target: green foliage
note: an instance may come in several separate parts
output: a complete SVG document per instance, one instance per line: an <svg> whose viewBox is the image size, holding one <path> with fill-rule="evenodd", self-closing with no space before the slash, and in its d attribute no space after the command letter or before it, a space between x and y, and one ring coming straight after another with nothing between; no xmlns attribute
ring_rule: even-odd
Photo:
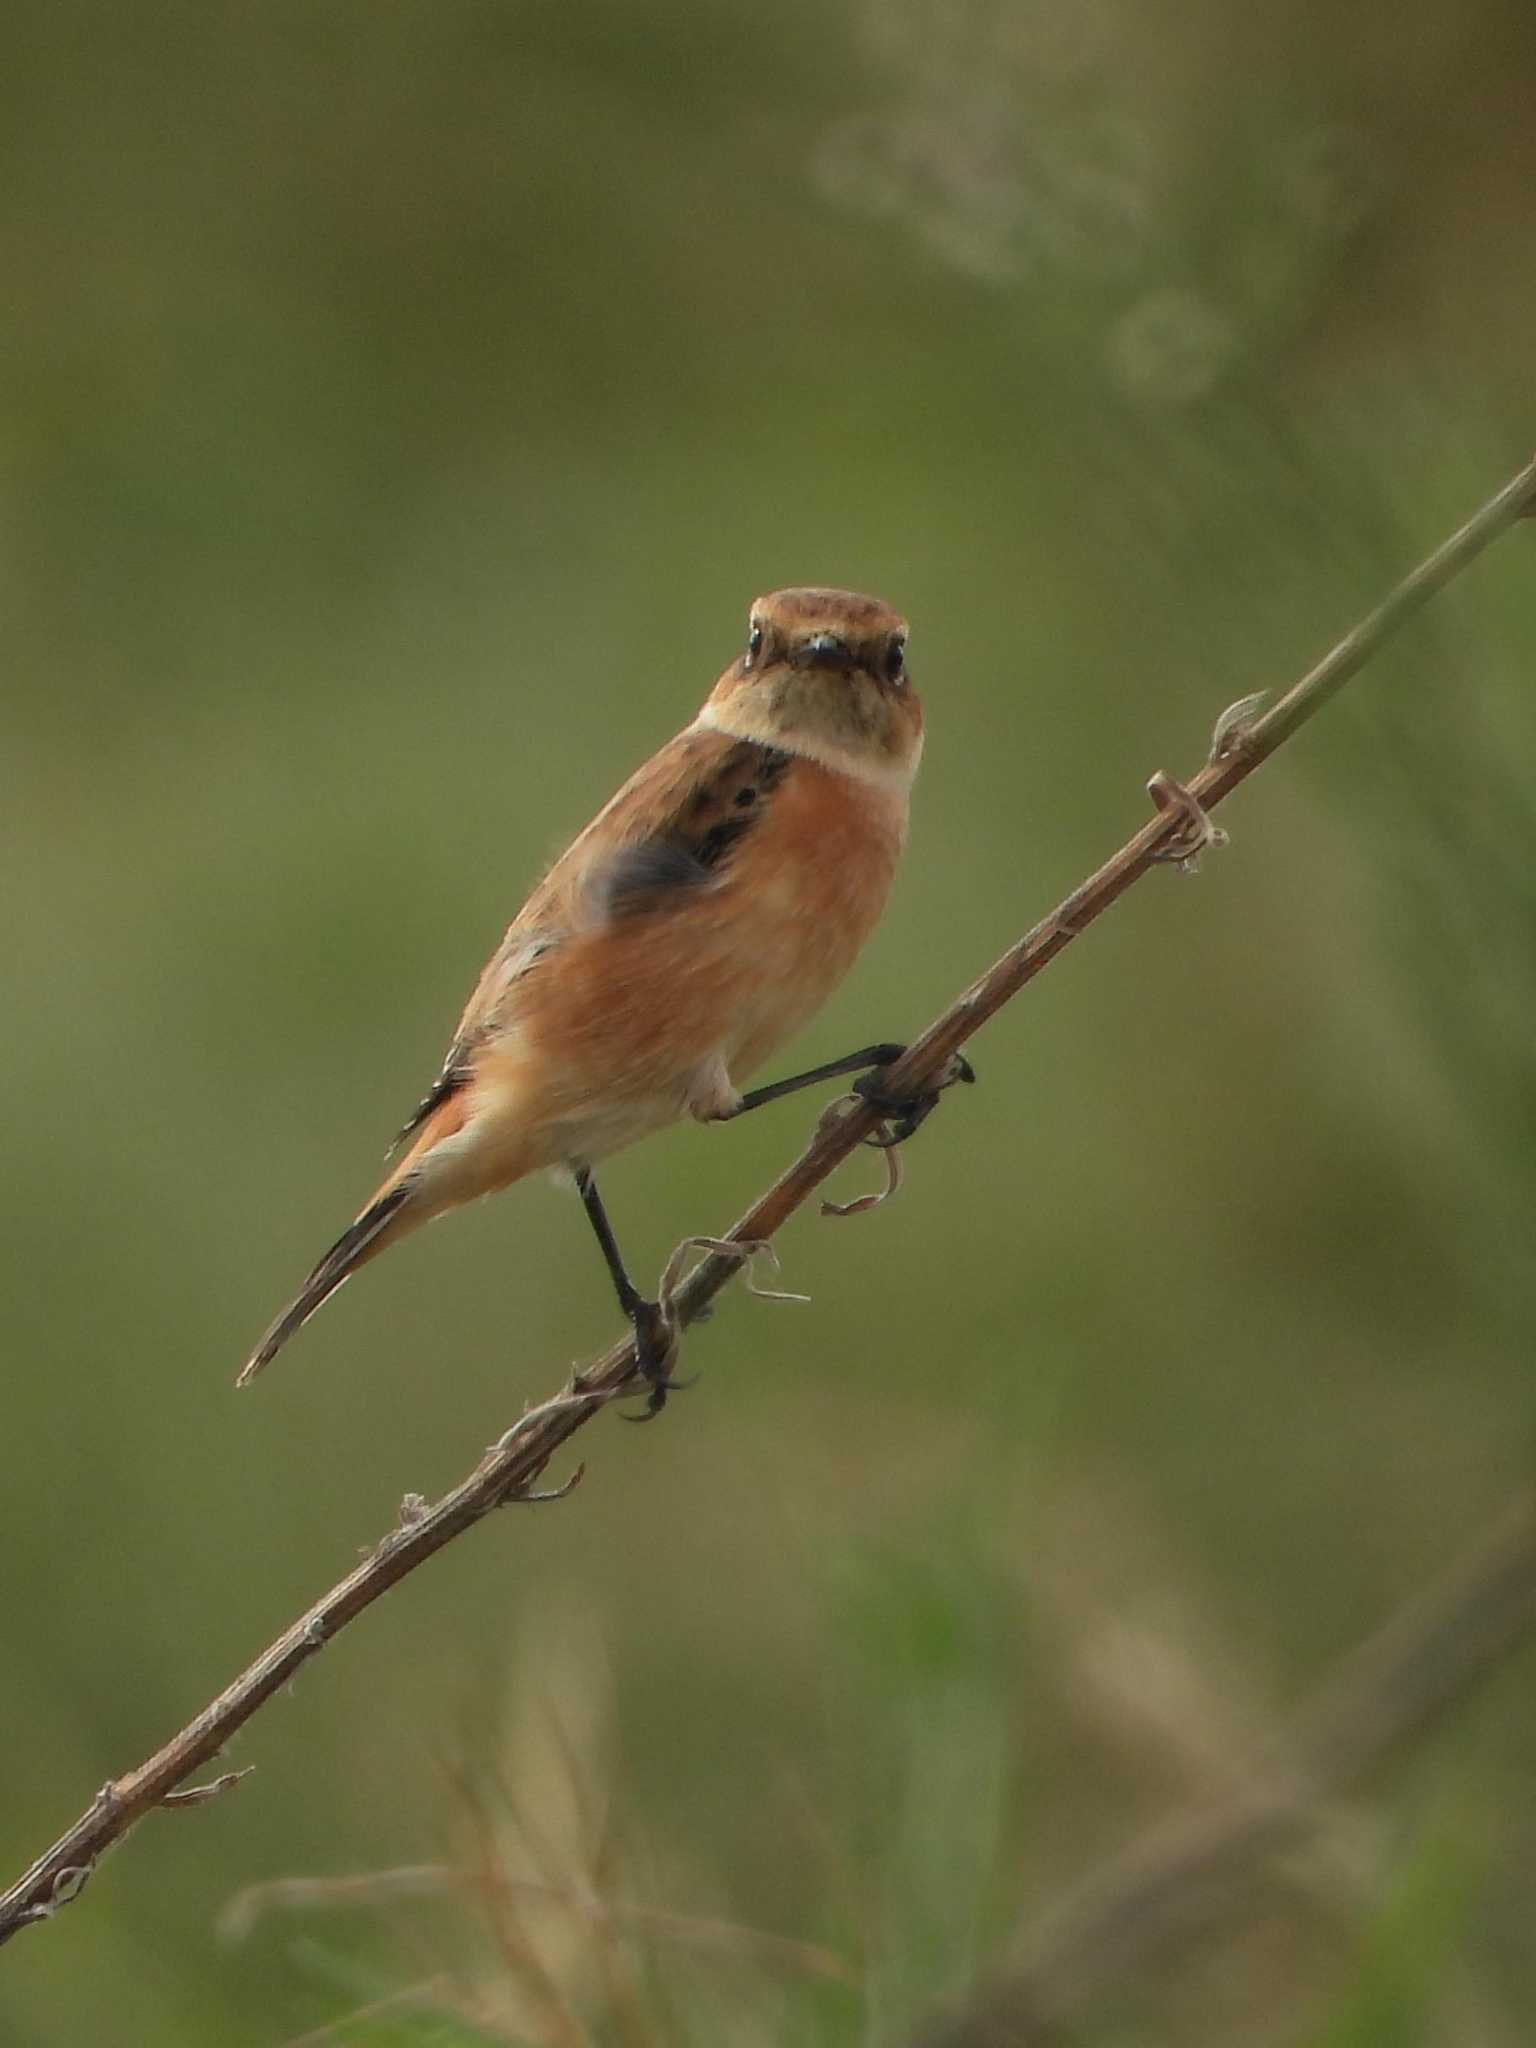
<svg viewBox="0 0 1536 2048"><path fill-rule="evenodd" d="M1311 2048L1417 2048L1443 2037L1443 2021L1436 2017L1442 1991L1458 1988L1456 1964L1474 1924L1476 1894L1464 1853L1432 1835L1399 1860L1381 1904L1369 1924L1358 1960L1329 2020L1315 2035Z"/></svg>

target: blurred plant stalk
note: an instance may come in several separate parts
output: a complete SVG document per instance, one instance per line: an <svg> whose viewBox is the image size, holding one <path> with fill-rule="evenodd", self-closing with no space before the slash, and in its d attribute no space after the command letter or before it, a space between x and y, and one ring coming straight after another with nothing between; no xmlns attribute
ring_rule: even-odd
<svg viewBox="0 0 1536 2048"><path fill-rule="evenodd" d="M1232 1799L1150 1829L1021 1933L1012 1963L1001 1965L968 2007L937 2018L911 2038L907 2048L1017 2048L1057 2040L1093 1997L1111 1993L1137 1970L1218 1923L1230 1925L1261 1900L1260 1877L1327 1829L1335 1802L1405 1746L1423 1737L1508 1655L1525 1644L1536 1624L1536 1496L1526 1491L1509 1504L1482 1541L1421 1596L1340 1661L1268 1754L1256 1758L1251 1783Z"/></svg>

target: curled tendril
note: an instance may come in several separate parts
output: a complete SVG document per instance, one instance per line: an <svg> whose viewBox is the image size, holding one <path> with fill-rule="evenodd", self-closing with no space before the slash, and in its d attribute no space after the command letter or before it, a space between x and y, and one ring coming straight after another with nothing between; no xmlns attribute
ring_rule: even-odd
<svg viewBox="0 0 1536 2048"><path fill-rule="evenodd" d="M877 1137L885 1137L885 1143L876 1145L882 1155L886 1170L886 1183L883 1188L853 1198L845 1203L823 1199L819 1207L822 1216L845 1217L866 1213L880 1206L899 1190L903 1177L901 1147L890 1138L888 1125L881 1124Z"/></svg>
<svg viewBox="0 0 1536 2048"><path fill-rule="evenodd" d="M762 1300L781 1302L809 1303L810 1297L804 1294L763 1286L757 1282L751 1270L759 1259L765 1259L776 1276L781 1270L781 1262L772 1244L766 1240L741 1240L695 1235L684 1239L674 1251L663 1274L658 1291L658 1302L668 1319L673 1318L675 1296L682 1282L683 1269L690 1251L698 1250L745 1265L748 1269L744 1283L749 1293Z"/></svg>
<svg viewBox="0 0 1536 2048"><path fill-rule="evenodd" d="M1147 783L1148 793L1160 815L1179 814L1178 828L1163 846L1151 856L1155 860L1175 863L1183 874L1197 872L1200 854L1208 848L1218 848L1228 844L1228 833L1213 822L1193 792L1175 778L1159 770Z"/></svg>

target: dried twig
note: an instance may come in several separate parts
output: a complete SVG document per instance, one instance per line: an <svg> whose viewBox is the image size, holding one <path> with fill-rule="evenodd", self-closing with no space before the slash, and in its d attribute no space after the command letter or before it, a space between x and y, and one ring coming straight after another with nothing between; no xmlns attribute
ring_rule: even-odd
<svg viewBox="0 0 1536 2048"><path fill-rule="evenodd" d="M1271 1753L1256 1759L1252 1779L1241 1794L1154 1828L1091 1876L1022 1936L1013 1963L1004 1966L963 2009L936 2018L912 2038L908 2048L1043 2048L1071 2028L1089 1994L1100 1996L1175 1943L1244 1907L1263 1868L1328 1824L1327 1804L1385 1763L1402 1744L1419 1736L1529 1636L1536 1621L1536 1496L1522 1493L1470 1555L1338 1664Z"/></svg>
<svg viewBox="0 0 1536 2048"><path fill-rule="evenodd" d="M77 1895L101 1854L225 1746L234 1733L335 1635L397 1582L503 1502L530 1498L536 1481L562 1445L631 1385L636 1372L633 1340L625 1337L497 1440L467 1477L430 1507L416 1507L374 1550L261 1653L231 1684L137 1769L106 1785L89 1807L0 1899L0 1944ZM1155 817L952 1003L889 1070L883 1086L891 1098L915 1094L945 1071L951 1056L1135 881L1166 859L1186 861L1215 838L1206 815L1357 673L1387 639L1514 522L1536 506L1536 466L1532 461L1265 714L1250 718L1248 702L1222 714L1209 761L1185 784L1154 777ZM733 1244L768 1240L854 1150L878 1131L882 1113L872 1105L853 1100L824 1116L806 1150L727 1233ZM740 1252L710 1254L676 1291L679 1323L688 1325L741 1268Z"/></svg>

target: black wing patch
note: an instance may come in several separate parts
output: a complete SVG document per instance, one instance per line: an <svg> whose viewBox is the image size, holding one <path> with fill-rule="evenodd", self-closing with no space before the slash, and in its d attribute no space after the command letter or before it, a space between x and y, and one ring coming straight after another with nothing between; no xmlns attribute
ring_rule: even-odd
<svg viewBox="0 0 1536 2048"><path fill-rule="evenodd" d="M670 908L720 878L733 852L757 824L795 759L788 752L757 742L742 741L729 748L709 774L683 796L662 830L617 852L587 877L585 888L590 908L599 922ZM477 1032L452 1044L440 1073L394 1142L398 1146L414 1135L441 1105L458 1093L473 1077L473 1056L484 1033ZM534 943L518 961L515 972L522 972L551 947L547 940Z"/></svg>
<svg viewBox="0 0 1536 2048"><path fill-rule="evenodd" d="M686 847L664 837L654 837L622 850L605 864L589 885L589 895L600 918L607 920L653 904L657 894L706 884L711 878L711 867Z"/></svg>
<svg viewBox="0 0 1536 2048"><path fill-rule="evenodd" d="M688 793L662 831L618 852L588 879L588 896L599 919L610 919L661 909L678 900L679 892L691 892L718 880L736 846L754 829L792 762L792 755L766 745L744 741L729 749L709 776Z"/></svg>

